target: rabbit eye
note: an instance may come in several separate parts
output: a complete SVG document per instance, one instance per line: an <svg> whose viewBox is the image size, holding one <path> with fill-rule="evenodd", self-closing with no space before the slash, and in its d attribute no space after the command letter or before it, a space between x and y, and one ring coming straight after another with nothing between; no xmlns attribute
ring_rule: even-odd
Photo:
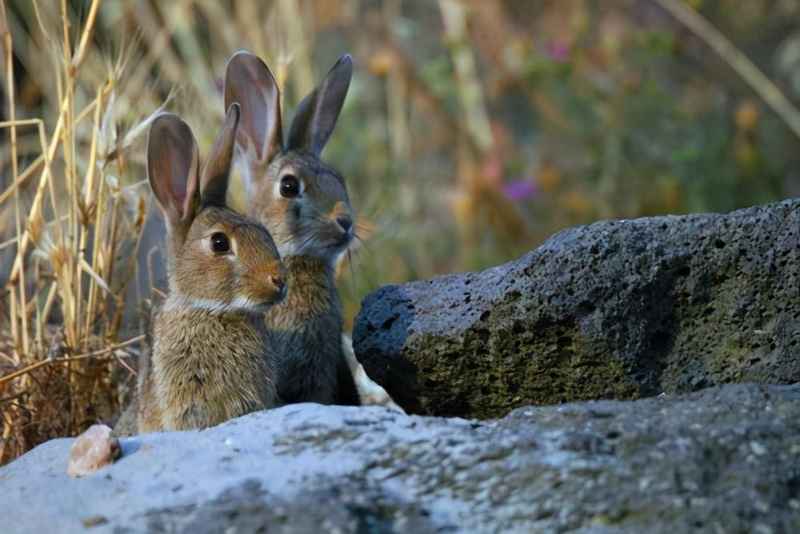
<svg viewBox="0 0 800 534"><path fill-rule="evenodd" d="M225 254L230 252L230 243L229 239L227 235L221 232L217 232L211 235L211 247L213 252L217 254Z"/></svg>
<svg viewBox="0 0 800 534"><path fill-rule="evenodd" d="M287 174L282 177L280 183L280 194L285 198L294 198L298 196L300 192L300 183L297 177L291 174Z"/></svg>

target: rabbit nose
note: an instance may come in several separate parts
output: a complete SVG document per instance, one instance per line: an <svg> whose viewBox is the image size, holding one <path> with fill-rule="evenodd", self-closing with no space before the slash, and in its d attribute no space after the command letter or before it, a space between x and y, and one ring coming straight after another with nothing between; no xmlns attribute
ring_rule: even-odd
<svg viewBox="0 0 800 534"><path fill-rule="evenodd" d="M278 275L271 275L270 280L275 287L278 291L283 291L285 288L286 284L285 280L282 276Z"/></svg>
<svg viewBox="0 0 800 534"><path fill-rule="evenodd" d="M346 233L349 232L352 226L352 219L348 216L344 215L340 215L336 217L336 221L338 224Z"/></svg>

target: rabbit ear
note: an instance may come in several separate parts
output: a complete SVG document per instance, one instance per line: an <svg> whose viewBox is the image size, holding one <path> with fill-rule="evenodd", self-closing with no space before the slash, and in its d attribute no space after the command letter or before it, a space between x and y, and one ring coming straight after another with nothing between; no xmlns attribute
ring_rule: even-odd
<svg viewBox="0 0 800 534"><path fill-rule="evenodd" d="M230 106L226 115L224 124L211 150L209 157L204 166L200 181L200 199L203 206L212 205L222 207L226 206L226 197L229 181L230 170L237 129L240 117L240 106L235 103Z"/></svg>
<svg viewBox="0 0 800 534"><path fill-rule="evenodd" d="M147 147L147 166L149 183L171 229L189 223L193 220L197 205L197 194L199 158L197 145L189 126L175 114L165 113L156 118L150 128Z"/></svg>
<svg viewBox="0 0 800 534"><path fill-rule="evenodd" d="M306 149L319 157L332 132L344 102L352 76L352 60L350 55L343 55L331 69L318 87L301 101L299 105L291 126L288 147L292 149Z"/></svg>
<svg viewBox="0 0 800 534"><path fill-rule="evenodd" d="M278 86L271 72L261 59L247 51L239 51L232 56L227 64L224 85L224 98L226 110L235 102L241 106L242 119L236 138L237 143L251 161L262 165L268 162L282 150L282 133L280 109L280 98Z"/></svg>

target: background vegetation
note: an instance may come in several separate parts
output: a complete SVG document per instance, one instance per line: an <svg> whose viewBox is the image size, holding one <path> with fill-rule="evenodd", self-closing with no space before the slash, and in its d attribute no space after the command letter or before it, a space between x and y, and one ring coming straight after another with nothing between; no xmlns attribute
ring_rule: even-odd
<svg viewBox="0 0 800 534"><path fill-rule="evenodd" d="M282 85L284 110L292 110L343 52L353 53L357 69L349 97L325 157L343 171L360 218L363 244L342 267L341 286L349 322L365 294L383 284L487 267L515 258L563 227L609 218L730 209L799 194L800 120L792 102L800 99L800 0L367 0L315 1L123 0L2 1L2 144L0 148L0 464L50 437L75 434L97 420L112 420L126 398L143 336L138 305L149 302L161 278L158 223L152 216L145 178L143 142L149 119L163 106L184 115L207 150L222 118L221 78L227 56L245 47L265 58Z"/></svg>

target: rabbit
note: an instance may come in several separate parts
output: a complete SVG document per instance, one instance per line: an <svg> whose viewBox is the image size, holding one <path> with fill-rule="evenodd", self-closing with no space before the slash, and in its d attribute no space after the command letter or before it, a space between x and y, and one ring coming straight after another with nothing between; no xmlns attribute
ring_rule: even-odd
<svg viewBox="0 0 800 534"><path fill-rule="evenodd" d="M228 208L226 202L230 166L240 112L238 104L228 108L223 128L201 173L197 146L189 126L174 114L164 114L155 119L149 132L147 152L148 180L166 221L168 246L167 261L169 294L153 318L153 343L151 359L140 382L137 420L139 432L204 428L250 412L275 406L278 402L263 313L286 297L287 272L271 236L263 225Z"/></svg>
<svg viewBox="0 0 800 534"><path fill-rule="evenodd" d="M352 75L352 60L344 55L329 72L322 84L301 103L292 126L288 146L284 147L277 85L267 66L257 57L247 51L239 51L229 60L225 78L225 105L237 102L243 106L242 128L237 132L236 145L250 199L248 212L263 222L273 234L289 269L292 289L286 302L273 308L265 318L273 333L280 395L287 402L316 401L326 403L379 404L401 411L381 386L370 380L352 350L352 342L342 332L341 306L335 286L333 265L352 240L354 215L341 174L320 160L320 154L338 118Z"/></svg>
<svg viewBox="0 0 800 534"><path fill-rule="evenodd" d="M268 67L256 56L246 51L239 51L228 60L224 82L224 102L226 107L238 103L242 108L242 123L236 134L237 160L243 164L242 173L249 198L247 212L265 225L273 236L289 273L289 292L286 300L268 311L265 318L274 348L279 396L287 403L311 401L326 404L382 404L401 411L381 387L370 380L355 357L348 337L342 335L342 308L335 282L335 264L354 239L355 217L343 176L319 157L338 119L352 76L352 61L349 55L342 56L330 70L323 81L299 104L285 145L283 138L278 86Z"/></svg>

